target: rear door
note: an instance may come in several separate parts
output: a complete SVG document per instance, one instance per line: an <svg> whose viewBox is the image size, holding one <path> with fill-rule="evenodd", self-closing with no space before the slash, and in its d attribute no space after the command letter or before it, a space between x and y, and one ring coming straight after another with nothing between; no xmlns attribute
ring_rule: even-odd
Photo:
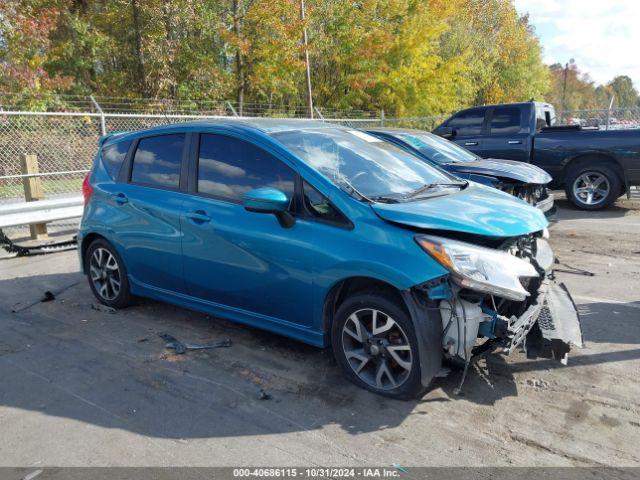
<svg viewBox="0 0 640 480"><path fill-rule="evenodd" d="M180 215L185 193L181 191L181 185L186 187L186 169L187 165L186 146L188 133L173 133L143 137L135 142L132 154L120 173L121 181L115 184L110 199L116 213L109 223L120 247L129 275L134 284L176 292L184 292L182 269Z"/></svg>
<svg viewBox="0 0 640 480"><path fill-rule="evenodd" d="M242 194L250 190L263 187L274 187L285 193L290 200L294 198L296 173L273 152L244 139L222 133L201 133L194 141L191 164L189 188L191 194L185 205L185 212L182 220L185 280L189 294L204 301L223 306L246 317L248 313L258 316L265 322L281 320L309 327L312 321L313 289L312 263L315 248L311 239L311 230L298 221L290 228L283 228L273 214L249 212L242 206Z"/></svg>
<svg viewBox="0 0 640 480"><path fill-rule="evenodd" d="M485 158L507 159L528 162L531 149L531 140L529 120L530 109L517 105L511 106L502 106L491 108L488 113L487 121L489 134L484 139L483 150L481 155Z"/></svg>
<svg viewBox="0 0 640 480"><path fill-rule="evenodd" d="M456 133L452 140L467 149L481 156L484 156L484 139L485 115L487 110L484 108L474 108L459 112L450 119L444 126L451 127Z"/></svg>

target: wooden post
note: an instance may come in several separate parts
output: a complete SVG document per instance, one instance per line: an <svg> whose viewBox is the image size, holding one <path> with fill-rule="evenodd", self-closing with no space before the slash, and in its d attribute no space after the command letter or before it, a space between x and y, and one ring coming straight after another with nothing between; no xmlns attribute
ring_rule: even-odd
<svg viewBox="0 0 640 480"><path fill-rule="evenodd" d="M37 176L31 176L29 177L23 177L23 182L25 198L27 202L40 200L45 198L41 178ZM37 155L27 154L23 154L21 160L22 174L29 175L38 174L39 172ZM30 233L32 239L41 239L47 237L47 228L45 223L30 225Z"/></svg>

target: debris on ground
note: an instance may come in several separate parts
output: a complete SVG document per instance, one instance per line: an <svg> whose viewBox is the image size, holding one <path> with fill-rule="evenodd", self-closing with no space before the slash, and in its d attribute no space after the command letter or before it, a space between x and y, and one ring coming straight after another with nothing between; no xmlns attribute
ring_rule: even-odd
<svg viewBox="0 0 640 480"><path fill-rule="evenodd" d="M42 297L38 300L25 305L19 306L19 304L14 305L11 310L12 313L18 313L23 311L39 303L49 302L55 300L56 296L62 293L68 289L78 284L79 280L75 282L55 291L45 291Z"/></svg>
<svg viewBox="0 0 640 480"><path fill-rule="evenodd" d="M176 354L184 354L188 350L199 350L220 348L229 347L232 345L231 340L227 338L221 341L208 344L200 344L186 343L182 342L171 335L164 333L158 335L167 342L164 348L175 349Z"/></svg>
<svg viewBox="0 0 640 480"><path fill-rule="evenodd" d="M41 302L47 302L55 300L55 294L52 292L47 290L44 294L40 301Z"/></svg>
<svg viewBox="0 0 640 480"><path fill-rule="evenodd" d="M264 390L264 389L260 388L259 400L271 400L272 398L273 397Z"/></svg>
<svg viewBox="0 0 640 480"><path fill-rule="evenodd" d="M576 267L560 261L556 257L555 264L566 268L554 268L554 271L566 273L591 277L595 276L595 273L591 272L587 270ZM611 264L608 265L611 266Z"/></svg>
<svg viewBox="0 0 640 480"><path fill-rule="evenodd" d="M547 381L540 379L527 379L525 383L527 385L536 389L542 389L544 390L549 388L549 384Z"/></svg>
<svg viewBox="0 0 640 480"><path fill-rule="evenodd" d="M114 314L118 311L114 308L106 305L100 304L96 304L92 303L91 305L91 309L105 313L112 314Z"/></svg>

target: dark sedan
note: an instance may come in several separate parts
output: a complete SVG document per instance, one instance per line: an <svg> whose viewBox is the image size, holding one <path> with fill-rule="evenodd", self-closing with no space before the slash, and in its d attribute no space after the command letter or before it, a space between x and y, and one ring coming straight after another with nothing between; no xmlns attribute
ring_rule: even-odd
<svg viewBox="0 0 640 480"><path fill-rule="evenodd" d="M434 164L454 174L459 177L494 187L516 196L537 207L549 216L554 210L554 197L547 190L547 185L551 180L551 176L540 168L527 163L509 160L484 159L452 142L430 133L424 131L409 129L385 128L367 129L368 133L396 145L417 155L429 163Z"/></svg>

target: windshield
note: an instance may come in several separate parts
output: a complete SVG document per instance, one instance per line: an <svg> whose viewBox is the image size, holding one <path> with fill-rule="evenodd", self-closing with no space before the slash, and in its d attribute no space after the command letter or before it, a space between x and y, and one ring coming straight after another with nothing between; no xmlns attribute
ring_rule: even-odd
<svg viewBox="0 0 640 480"><path fill-rule="evenodd" d="M348 186L354 188L361 194L369 198L401 196L413 193L426 185L460 183L459 179L450 175L444 171L393 145L361 131L342 128L320 128L272 133L271 135L300 157L305 162L327 177L340 187Z"/></svg>
<svg viewBox="0 0 640 480"><path fill-rule="evenodd" d="M431 160L438 163L443 164L463 162L469 162L477 160L477 156L465 149L452 142L430 133L425 132L415 133L394 133L393 135L401 139L419 151L426 157Z"/></svg>

